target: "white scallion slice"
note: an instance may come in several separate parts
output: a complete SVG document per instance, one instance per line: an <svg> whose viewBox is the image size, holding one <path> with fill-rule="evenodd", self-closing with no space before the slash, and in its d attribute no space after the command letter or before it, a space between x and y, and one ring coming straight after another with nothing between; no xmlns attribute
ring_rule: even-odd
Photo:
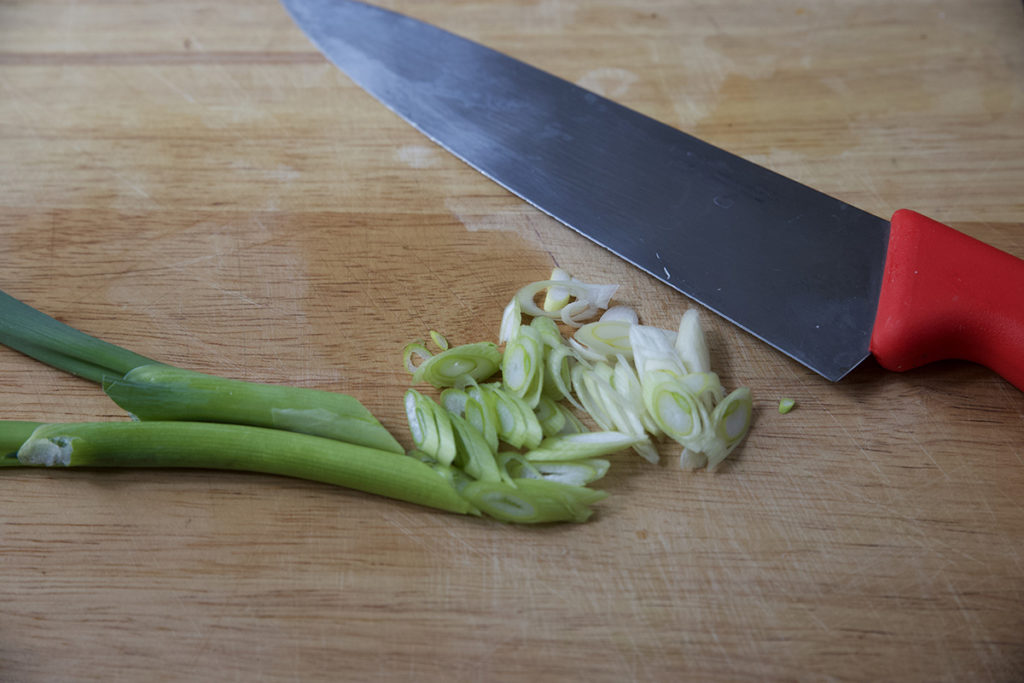
<svg viewBox="0 0 1024 683"><path fill-rule="evenodd" d="M607 357L603 354L592 350L578 341L574 337L570 337L567 341L568 345L571 349L578 360L592 362L603 362L607 361Z"/></svg>
<svg viewBox="0 0 1024 683"><path fill-rule="evenodd" d="M618 289L618 285L592 285L575 280L565 281L545 280L528 284L517 292L516 297L520 305L522 313L535 317L541 316L560 319L565 306L555 311L546 311L535 303L534 298L538 293L552 287L563 287L578 301L582 301L587 305L600 310L606 309L611 298ZM575 302L569 302L568 306Z"/></svg>
<svg viewBox="0 0 1024 683"><path fill-rule="evenodd" d="M569 461L547 461L531 462L521 456L514 458L507 458L506 463L506 471L512 479L526 478L531 479L544 479L574 486L585 486L605 476L610 466L610 461L597 458Z"/></svg>
<svg viewBox="0 0 1024 683"><path fill-rule="evenodd" d="M577 328L583 325L584 321L592 319L601 310L588 301L584 300L577 300L568 304L561 309L560 315L562 322L569 326Z"/></svg>
<svg viewBox="0 0 1024 683"><path fill-rule="evenodd" d="M554 312L559 311L567 305L571 298L569 291L563 287L553 286L547 289L542 306L543 310L550 312ZM572 279L570 274L561 268L556 267L552 271L549 279L552 281L569 281Z"/></svg>
<svg viewBox="0 0 1024 683"><path fill-rule="evenodd" d="M503 311L499 332L499 343L506 343L512 340L518 332L522 322L522 310L518 298L514 297Z"/></svg>
<svg viewBox="0 0 1024 683"><path fill-rule="evenodd" d="M686 370L674 347L674 335L659 328L642 325L635 325L630 328L629 339L633 352L633 357L638 376L644 382L644 375L655 370L663 370L670 371L679 376L686 374Z"/></svg>
<svg viewBox="0 0 1024 683"><path fill-rule="evenodd" d="M680 456L680 468L691 471L706 467L708 463L708 459L706 455L700 452L693 451L684 447Z"/></svg>
<svg viewBox="0 0 1024 683"><path fill-rule="evenodd" d="M599 321L617 321L626 322L632 324L639 324L638 314L633 308L626 306L619 305L607 309L600 317Z"/></svg>
<svg viewBox="0 0 1024 683"><path fill-rule="evenodd" d="M691 308L686 311L681 319L675 342L675 348L688 372L693 373L706 373L711 372L710 355L705 336L698 311Z"/></svg>
<svg viewBox="0 0 1024 683"><path fill-rule="evenodd" d="M572 395L572 370L575 357L571 348L564 345L547 349L544 360L544 376L542 390L542 394L557 401L564 399L579 407L577 401Z"/></svg>
<svg viewBox="0 0 1024 683"><path fill-rule="evenodd" d="M601 356L605 361L617 356L622 356L632 360L633 352L630 342L630 329L634 325L626 320L603 320L585 324L573 333L573 338L592 352Z"/></svg>
<svg viewBox="0 0 1024 683"><path fill-rule="evenodd" d="M534 463L542 461L566 461L599 457L609 455L626 449L638 442L635 436L615 431L602 431L551 437L544 439L539 446L526 452L526 456L529 461Z"/></svg>
<svg viewBox="0 0 1024 683"><path fill-rule="evenodd" d="M695 450L702 451L705 443L705 434L710 417L702 403L696 399L680 381L670 373L661 371L640 376L644 392L645 406L661 429L667 436L680 443Z"/></svg>
<svg viewBox="0 0 1024 683"><path fill-rule="evenodd" d="M556 402L555 406L565 417L565 423L560 433L563 435L583 433L590 431L585 424L566 406Z"/></svg>
<svg viewBox="0 0 1024 683"><path fill-rule="evenodd" d="M588 368L582 365L577 365L572 370L573 389L583 409L600 428L606 431L611 431L615 430L615 425L605 407Z"/></svg>

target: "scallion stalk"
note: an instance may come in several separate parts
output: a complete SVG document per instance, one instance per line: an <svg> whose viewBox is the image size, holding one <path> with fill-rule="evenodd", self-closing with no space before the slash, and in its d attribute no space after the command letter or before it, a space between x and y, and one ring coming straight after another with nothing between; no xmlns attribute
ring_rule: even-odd
<svg viewBox="0 0 1024 683"><path fill-rule="evenodd" d="M49 365L101 384L114 401L141 419L227 422L294 431L401 453L401 445L356 398L347 395L310 389L245 382L185 370L161 363L91 336L61 322L0 291L0 342Z"/></svg>
<svg viewBox="0 0 1024 683"><path fill-rule="evenodd" d="M35 429L18 451L18 459L21 465L117 468L192 468L257 472L322 482L457 513L476 513L476 509L433 469L416 458L319 437L266 428L195 422L93 422L65 424L44 424Z"/></svg>
<svg viewBox="0 0 1024 683"><path fill-rule="evenodd" d="M0 421L0 466L16 466L20 464L16 457L16 452L21 446L41 424L37 422L21 421Z"/></svg>
<svg viewBox="0 0 1024 683"><path fill-rule="evenodd" d="M397 453L404 453L403 447L358 400L348 395L296 387L255 383L223 378L160 364L137 366L121 378L107 377L102 388L116 404L141 420L219 422L272 428L320 436Z"/></svg>
<svg viewBox="0 0 1024 683"><path fill-rule="evenodd" d="M51 366L100 384L105 377L114 376L120 377L136 367L158 362L84 333L43 313L0 290L0 343Z"/></svg>

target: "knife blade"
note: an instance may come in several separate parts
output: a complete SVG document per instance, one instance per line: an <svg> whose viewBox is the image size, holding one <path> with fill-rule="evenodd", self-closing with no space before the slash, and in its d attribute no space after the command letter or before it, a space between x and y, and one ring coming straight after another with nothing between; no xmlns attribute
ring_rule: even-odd
<svg viewBox="0 0 1024 683"><path fill-rule="evenodd" d="M913 211L899 210L887 221L737 156L526 63L416 19L355 0L281 0L292 17L314 44L356 83L443 148L526 201L827 378L837 382L872 354L886 368L903 371L938 359L955 358L981 362L1024 390L1024 262Z"/></svg>

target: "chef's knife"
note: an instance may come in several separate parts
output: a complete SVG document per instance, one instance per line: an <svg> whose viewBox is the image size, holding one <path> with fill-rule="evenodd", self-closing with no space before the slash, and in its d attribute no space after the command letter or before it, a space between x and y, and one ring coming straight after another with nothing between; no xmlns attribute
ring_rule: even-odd
<svg viewBox="0 0 1024 683"><path fill-rule="evenodd" d="M1024 262L917 213L901 209L888 221L867 213L522 62L413 18L351 0L282 0L296 22L322 52L360 86L437 143L533 205L716 312L829 379L839 380L872 353L885 368L903 371L938 359L957 358L981 362L1024 390Z"/></svg>

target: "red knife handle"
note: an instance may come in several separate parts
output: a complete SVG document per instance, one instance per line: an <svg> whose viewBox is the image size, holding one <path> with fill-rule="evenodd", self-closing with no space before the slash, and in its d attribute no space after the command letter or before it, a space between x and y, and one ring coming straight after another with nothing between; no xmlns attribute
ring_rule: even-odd
<svg viewBox="0 0 1024 683"><path fill-rule="evenodd" d="M915 212L900 209L893 216L878 313L872 335L871 350L881 365L889 370L904 371L941 359L961 359L979 363L995 371L1019 389L1024 390L1024 261Z"/></svg>

